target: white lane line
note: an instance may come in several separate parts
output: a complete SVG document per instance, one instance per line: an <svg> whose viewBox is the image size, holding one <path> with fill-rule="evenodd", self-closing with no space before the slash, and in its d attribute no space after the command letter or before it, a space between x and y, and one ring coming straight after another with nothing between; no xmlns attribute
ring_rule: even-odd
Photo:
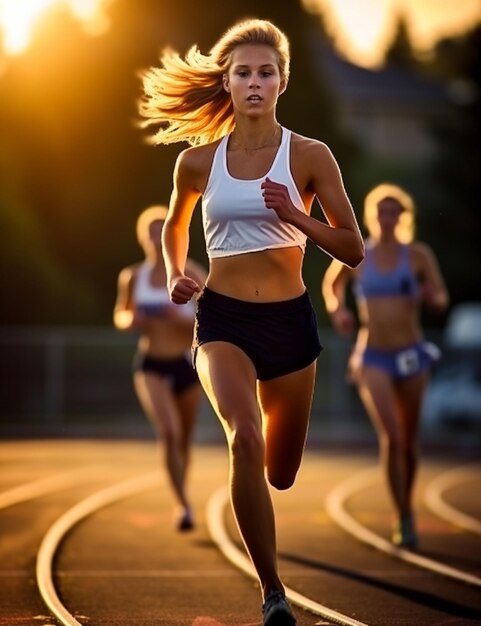
<svg viewBox="0 0 481 626"><path fill-rule="evenodd" d="M225 509L229 502L229 494L227 488L223 487L212 494L207 505L207 525L211 537L219 549L228 560L250 577L257 580L257 574L251 562L243 551L239 550L229 537L224 524L224 515ZM369 626L364 623L356 620L316 602L288 587L285 588L287 598L294 604L317 615L343 626Z"/></svg>
<svg viewBox="0 0 481 626"><path fill-rule="evenodd" d="M425 492L424 499L426 504L435 514L449 522L463 529L479 534L481 534L481 521L453 507L446 502L443 496L445 491L468 481L476 469L481 472L481 466L464 466L453 469L440 475L429 484ZM479 485L473 491L479 498Z"/></svg>
<svg viewBox="0 0 481 626"><path fill-rule="evenodd" d="M377 467L368 469L341 483L328 494L325 505L328 513L343 529L358 539L390 555L409 563L468 584L481 586L481 578L420 555L403 548L397 547L387 540L368 529L353 518L346 510L345 504L349 497L376 484L379 480L379 471Z"/></svg>
<svg viewBox="0 0 481 626"><path fill-rule="evenodd" d="M82 626L63 604L57 594L53 580L53 561L55 553L64 536L80 521L94 512L108 505L138 493L152 489L159 485L160 476L158 470L129 480L118 483L95 493L83 500L63 514L50 528L45 535L38 551L36 569L37 586L44 601L50 610L64 626Z"/></svg>
<svg viewBox="0 0 481 626"><path fill-rule="evenodd" d="M84 469L72 471L23 484L0 493L0 510L26 501L35 499L54 492L63 490L75 484L95 475L94 470L90 469Z"/></svg>
<svg viewBox="0 0 481 626"><path fill-rule="evenodd" d="M187 570L172 569L156 570L131 570L127 569L117 570L87 570L67 570L69 571L56 570L56 575L65 579L78 577L83 578L87 577L92 578L161 578L199 578L199 569ZM203 571L201 575L202 578L223 578L231 576L236 576L237 574L232 568L228 569L227 566L225 569L211 570L207 572Z"/></svg>

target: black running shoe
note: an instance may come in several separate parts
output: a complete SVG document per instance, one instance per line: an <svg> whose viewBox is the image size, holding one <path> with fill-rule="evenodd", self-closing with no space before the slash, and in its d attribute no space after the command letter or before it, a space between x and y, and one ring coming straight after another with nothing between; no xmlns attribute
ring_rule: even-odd
<svg viewBox="0 0 481 626"><path fill-rule="evenodd" d="M399 522L392 535L392 542L395 546L416 550L419 546L419 539L415 527L413 516L408 514L402 517Z"/></svg>
<svg viewBox="0 0 481 626"><path fill-rule="evenodd" d="M295 626L296 620L293 615L291 608L283 592L279 591L272 591L266 598L262 608L263 614L263 626Z"/></svg>
<svg viewBox="0 0 481 626"><path fill-rule="evenodd" d="M195 527L195 523L192 512L189 510L185 510L178 518L176 524L178 531L183 532L187 532L193 530Z"/></svg>

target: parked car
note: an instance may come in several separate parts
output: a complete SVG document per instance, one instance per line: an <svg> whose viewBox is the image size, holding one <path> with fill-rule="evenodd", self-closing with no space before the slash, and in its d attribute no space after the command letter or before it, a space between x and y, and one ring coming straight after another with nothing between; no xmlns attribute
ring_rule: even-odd
<svg viewBox="0 0 481 626"><path fill-rule="evenodd" d="M463 429L473 429L481 432L481 302L471 302L457 305L450 313L443 336L442 349L444 355L434 370L423 404L423 425L427 427L447 427Z"/></svg>

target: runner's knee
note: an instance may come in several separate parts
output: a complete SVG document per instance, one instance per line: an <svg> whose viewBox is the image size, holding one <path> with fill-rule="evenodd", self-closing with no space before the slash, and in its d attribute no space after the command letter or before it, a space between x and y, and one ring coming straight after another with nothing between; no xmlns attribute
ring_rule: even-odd
<svg viewBox="0 0 481 626"><path fill-rule="evenodd" d="M260 428L252 422L242 422L234 428L230 434L229 441L230 448L233 459L238 462L257 463L263 463L264 453L264 442Z"/></svg>
<svg viewBox="0 0 481 626"><path fill-rule="evenodd" d="M267 477L269 482L272 486L278 490L286 490L290 488L294 484L296 477L297 473L297 469L294 471L289 470L289 468L283 467L269 468L268 466L267 471Z"/></svg>

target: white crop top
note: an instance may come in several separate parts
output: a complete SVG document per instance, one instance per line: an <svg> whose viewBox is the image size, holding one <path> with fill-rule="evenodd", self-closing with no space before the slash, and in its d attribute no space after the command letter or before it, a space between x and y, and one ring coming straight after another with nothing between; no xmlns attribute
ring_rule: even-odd
<svg viewBox="0 0 481 626"><path fill-rule="evenodd" d="M146 315L161 316L167 307L176 307L177 305L171 302L167 287L156 287L151 284L151 275L152 267L148 262L144 262L137 271L134 287L133 298L136 306ZM177 310L179 314L186 317L193 318L195 311L195 304L192 300L183 305L179 305Z"/></svg>
<svg viewBox="0 0 481 626"><path fill-rule="evenodd" d="M144 262L137 271L135 280L134 293L134 300L137 306L152 305L164 305L170 302L169 294L166 287L156 287L151 284L151 275L152 267L146 262Z"/></svg>
<svg viewBox="0 0 481 626"><path fill-rule="evenodd" d="M250 180L238 179L231 176L227 167L227 146L229 135L223 137L215 152L209 177L202 201L202 215L205 239L208 257L213 258L230 256L269 249L298 246L304 251L307 239L306 235L290 224L282 221L273 210L265 207L260 184L268 177L272 180L286 185L292 202L300 211L305 212L304 205L290 170L290 147L291 131L283 128L281 143L269 172L261 178Z"/></svg>

